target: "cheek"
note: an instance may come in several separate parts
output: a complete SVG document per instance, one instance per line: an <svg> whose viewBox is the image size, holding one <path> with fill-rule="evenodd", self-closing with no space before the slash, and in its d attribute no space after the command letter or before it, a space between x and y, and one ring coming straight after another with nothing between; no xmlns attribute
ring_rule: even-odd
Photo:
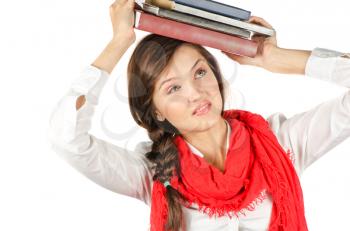
<svg viewBox="0 0 350 231"><path fill-rule="evenodd" d="M221 111L222 107L222 98L219 87L218 83L215 77L214 76L210 79L211 80L204 83L205 90L206 88L207 95L211 101L213 106L212 109L219 113Z"/></svg>
<svg viewBox="0 0 350 231"><path fill-rule="evenodd" d="M188 110L187 109L186 99L180 95L176 94L177 95L165 97L164 98L162 101L162 110L165 116L169 118L169 120L179 118L179 115L184 115L184 111Z"/></svg>
<svg viewBox="0 0 350 231"><path fill-rule="evenodd" d="M216 97L220 96L220 92L218 83L215 77L216 76L210 76L212 77L208 78L208 81L205 81L202 83L201 84L203 88L211 97Z"/></svg>

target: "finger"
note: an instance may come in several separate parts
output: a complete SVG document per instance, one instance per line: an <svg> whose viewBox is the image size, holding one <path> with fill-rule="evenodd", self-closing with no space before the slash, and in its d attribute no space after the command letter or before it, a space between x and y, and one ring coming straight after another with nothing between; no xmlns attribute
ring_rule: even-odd
<svg viewBox="0 0 350 231"><path fill-rule="evenodd" d="M127 0L127 5L131 7L134 7L135 3L135 0Z"/></svg>
<svg viewBox="0 0 350 231"><path fill-rule="evenodd" d="M273 29L272 25L267 22L267 21L260 17L255 16L251 16L249 20L247 21L249 22L253 22L264 26L268 28Z"/></svg>
<svg viewBox="0 0 350 231"><path fill-rule="evenodd" d="M117 5L122 5L129 0L115 0L111 5L111 7L115 7Z"/></svg>
<svg viewBox="0 0 350 231"><path fill-rule="evenodd" d="M254 21L261 22L266 21L262 18L257 16L251 16L248 21Z"/></svg>
<svg viewBox="0 0 350 231"><path fill-rule="evenodd" d="M241 64L245 63L244 62L244 59L245 57L237 55L230 53L226 53L228 52L220 51L231 59Z"/></svg>

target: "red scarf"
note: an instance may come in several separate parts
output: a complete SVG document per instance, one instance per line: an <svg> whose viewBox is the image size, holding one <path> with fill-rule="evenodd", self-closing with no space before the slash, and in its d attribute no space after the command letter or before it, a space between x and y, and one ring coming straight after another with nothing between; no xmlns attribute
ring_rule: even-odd
<svg viewBox="0 0 350 231"><path fill-rule="evenodd" d="M209 164L204 158L192 153L190 148L181 136L175 136L174 142L178 149L181 169L181 177L173 176L170 182L171 186L183 195L189 203L183 206L187 207L194 202L199 206L199 210L206 213L210 216L215 215L222 216L226 214L231 217L229 212L233 212L236 216L239 211L245 208L250 210L254 210L252 203L261 197L261 192L265 189L272 195L273 201L272 213L269 227L269 231L308 231L304 213L304 206L301 186L293 165L288 155L279 144L268 123L263 117L257 114L242 110L225 110L223 116L231 126L231 133L229 146L225 162L225 168L224 172ZM151 231L164 231L168 213L168 205L165 197L166 189L160 181L154 181L152 192L151 219Z"/></svg>

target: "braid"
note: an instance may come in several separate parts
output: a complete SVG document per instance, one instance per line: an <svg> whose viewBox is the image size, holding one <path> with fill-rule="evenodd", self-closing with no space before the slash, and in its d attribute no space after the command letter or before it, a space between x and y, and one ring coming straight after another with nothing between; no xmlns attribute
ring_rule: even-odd
<svg viewBox="0 0 350 231"><path fill-rule="evenodd" d="M155 173L153 177L153 181L158 180L163 183L170 180L173 174L174 170L179 177L180 175L180 167L177 148L176 147L172 140L173 136L171 133L166 132L165 133L163 129L159 128L156 131L149 132L149 136L153 142L152 147L152 151L146 153L146 157L154 164ZM180 230L181 225L183 224L181 203L184 199L180 193L175 189L171 187L166 187L166 197L169 207L167 224L166 225L166 230L173 230L175 231Z"/></svg>

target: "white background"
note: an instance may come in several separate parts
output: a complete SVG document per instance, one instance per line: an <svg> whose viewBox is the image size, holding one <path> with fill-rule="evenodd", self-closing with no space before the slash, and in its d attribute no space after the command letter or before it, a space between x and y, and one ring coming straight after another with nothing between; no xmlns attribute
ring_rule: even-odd
<svg viewBox="0 0 350 231"><path fill-rule="evenodd" d="M1 70L0 98L1 102L0 201L0 230L48 230L52 231L61 230L87 231L94 230L146 230L149 222L149 208L140 201L114 193L95 184L64 162L50 147L47 137L47 132L50 114L57 102L69 88L71 82L83 68L93 62L111 38L112 32L109 15L109 6L113 1L101 1L33 0L0 2L0 60ZM343 0L323 1L283 0L279 1L262 0L244 1L221 1L249 10L255 15L265 18L277 31L278 45L285 48L304 49L310 50L316 47L320 47L349 52L350 29L350 18L348 2ZM311 108L324 101L339 96L347 90L346 88L300 75L277 75L254 67L237 65L235 70L233 63L215 49L210 49L217 57L225 75L229 76L237 71L237 77L231 86L244 95L245 102L238 99L233 105L267 116L277 111L282 112L288 117ZM348 225L348 213L350 189L350 139L330 151L307 170L301 179L305 198L306 214L310 230L345 230ZM110 131L122 131L136 125L130 116L126 98L121 100L115 97L115 88L126 97L126 66L135 44L127 52L114 70L101 96L100 104L96 110L91 133L127 148L133 148L136 143L147 138L146 133L140 128L135 135L125 140L116 140L101 130L101 114L105 111ZM137 41L148 33L137 31Z"/></svg>

